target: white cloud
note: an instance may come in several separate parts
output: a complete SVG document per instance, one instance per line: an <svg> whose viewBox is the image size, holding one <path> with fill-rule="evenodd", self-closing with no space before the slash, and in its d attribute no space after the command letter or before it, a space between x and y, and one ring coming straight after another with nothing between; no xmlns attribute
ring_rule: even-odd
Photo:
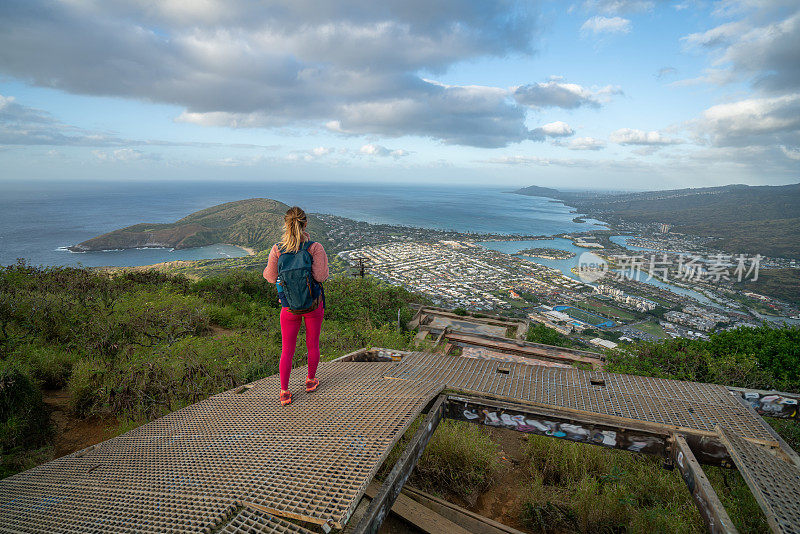
<svg viewBox="0 0 800 534"><path fill-rule="evenodd" d="M296 150L287 155L286 159L290 161L304 161L309 162L314 161L334 153L336 149L329 147L320 146L305 150Z"/></svg>
<svg viewBox="0 0 800 534"><path fill-rule="evenodd" d="M709 52L710 65L700 77L676 82L672 85L688 85L704 83L723 85L741 81L749 82L754 90L751 97L710 106L697 118L686 123L698 143L714 147L706 152L712 156L721 154L757 168L767 165L763 158L770 157L796 167L797 163L792 156L800 147L800 11L796 0L728 0L717 4L715 14L720 17L736 18L705 31L687 35L682 40L690 47ZM773 172L785 172L784 167ZM731 147L726 153L721 149Z"/></svg>
<svg viewBox="0 0 800 534"><path fill-rule="evenodd" d="M333 149L326 147L317 147L310 150L310 154L316 157L321 157L330 154L333 150Z"/></svg>
<svg viewBox="0 0 800 534"><path fill-rule="evenodd" d="M175 105L185 108L177 120L203 125L248 128L274 127L327 128L352 134L393 136L414 135L437 139L449 144L496 147L528 139L524 108L508 98L508 89L495 87L445 86L420 78L418 72L444 72L451 64L471 59L533 53L532 43L539 30L537 4L519 0L448 0L420 5L403 0L303 0L267 2L254 10L251 0L168 0L158 2L87 0L51 3L44 0L0 1L0 73L37 85L79 94L112 96Z"/></svg>
<svg viewBox="0 0 800 534"><path fill-rule="evenodd" d="M780 148L784 155L791 160L800 161L800 148L789 148L782 145Z"/></svg>
<svg viewBox="0 0 800 534"><path fill-rule="evenodd" d="M94 150L93 153L97 159L107 162L127 162L147 159L154 160L160 159L160 156L156 154L142 152L142 151L129 148L122 148L111 151L106 151Z"/></svg>
<svg viewBox="0 0 800 534"><path fill-rule="evenodd" d="M574 130L566 123L562 121L554 121L556 122L548 123L537 129L540 130L543 135L550 137L560 137L571 136L574 134Z"/></svg>
<svg viewBox="0 0 800 534"><path fill-rule="evenodd" d="M712 66L698 81L721 84L743 79L751 80L755 86L770 91L787 91L800 89L800 11L795 11L792 15L766 23L762 22L765 15L749 17L720 25L707 31L688 35L682 39L688 45L714 52Z"/></svg>
<svg viewBox="0 0 800 534"><path fill-rule="evenodd" d="M577 84L563 82L559 79L541 83L535 83L514 88L513 95L518 103L536 108L557 107L568 109L572 109L584 106L598 108L604 103L608 102L612 96L622 94L622 90L617 86L607 86L600 88L590 89Z"/></svg>
<svg viewBox="0 0 800 534"><path fill-rule="evenodd" d="M731 22L720 25L704 32L692 33L680 39L690 46L713 47L729 44L736 40L747 28L747 24L741 20L736 22Z"/></svg>
<svg viewBox="0 0 800 534"><path fill-rule="evenodd" d="M590 137L580 137L573 139L566 145L569 150L588 150L595 151L603 149L606 145L605 141Z"/></svg>
<svg viewBox="0 0 800 534"><path fill-rule="evenodd" d="M634 159L620 160L576 158L556 158L519 155L506 155L476 162L486 164L523 167L546 166L563 167L591 172L603 171L618 172L636 172L641 173L645 172L652 176L661 173L658 169L649 163Z"/></svg>
<svg viewBox="0 0 800 534"><path fill-rule="evenodd" d="M783 96L770 98L754 98L713 106L705 110L700 119L694 123L697 133L708 138L713 144L721 146L738 146L752 144L778 144L787 145L793 148L800 146L800 92Z"/></svg>
<svg viewBox="0 0 800 534"><path fill-rule="evenodd" d="M673 67L663 67L658 70L656 74L656 78L660 80L673 76L677 73L677 69Z"/></svg>
<svg viewBox="0 0 800 534"><path fill-rule="evenodd" d="M366 144L361 147L359 151L360 154L371 156L386 157L392 157L396 159L406 156L410 153L403 149L390 149L381 145L373 144Z"/></svg>
<svg viewBox="0 0 800 534"><path fill-rule="evenodd" d="M588 11L597 11L609 14L613 14L635 12L642 12L651 11L655 6L655 1L649 0L585 0L583 4L583 8Z"/></svg>
<svg viewBox="0 0 800 534"><path fill-rule="evenodd" d="M685 142L679 139L667 137L657 131L646 131L628 128L623 128L615 131L610 134L609 139L613 142L623 145L665 146L666 145L673 145Z"/></svg>
<svg viewBox="0 0 800 534"><path fill-rule="evenodd" d="M555 138L568 137L574 135L574 130L566 123L562 121L557 121L545 124L530 131L528 138L534 141L543 141L547 138Z"/></svg>
<svg viewBox="0 0 800 534"><path fill-rule="evenodd" d="M486 163L507 165L514 165L529 166L534 165L547 166L554 162L549 158L536 157L517 155L507 155L502 157L491 158L483 162Z"/></svg>
<svg viewBox="0 0 800 534"><path fill-rule="evenodd" d="M595 16L586 20L581 27L582 33L591 33L595 35L606 33L611 34L626 34L631 31L632 25L630 20L618 16L612 17Z"/></svg>
<svg viewBox="0 0 800 534"><path fill-rule="evenodd" d="M18 103L14 97L0 95L0 144L13 145L51 145L101 147L146 146L176 146L206 148L222 147L273 150L279 147L249 144L227 144L221 143L168 141L153 139L143 140L122 138L111 133L85 130L63 123L47 112Z"/></svg>

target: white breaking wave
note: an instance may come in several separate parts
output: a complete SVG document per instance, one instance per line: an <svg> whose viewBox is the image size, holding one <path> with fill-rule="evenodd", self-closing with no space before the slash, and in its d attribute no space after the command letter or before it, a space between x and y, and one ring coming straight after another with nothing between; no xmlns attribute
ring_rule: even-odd
<svg viewBox="0 0 800 534"><path fill-rule="evenodd" d="M70 250L68 246L62 246L55 249L53 250L58 251L63 251L71 253L79 254L83 254L87 251L76 251Z"/></svg>

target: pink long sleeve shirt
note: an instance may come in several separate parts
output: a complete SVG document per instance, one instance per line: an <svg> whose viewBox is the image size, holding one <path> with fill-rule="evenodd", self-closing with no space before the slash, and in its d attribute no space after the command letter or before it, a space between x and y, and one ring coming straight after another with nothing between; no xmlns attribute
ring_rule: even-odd
<svg viewBox="0 0 800 534"><path fill-rule="evenodd" d="M307 249L311 255L313 260L312 269L312 275L317 282L324 282L329 276L328 258L323 246L319 242L315 242ZM263 272L264 279L272 283L276 283L278 276L278 259L281 253L277 245L273 245L268 258L268 263Z"/></svg>

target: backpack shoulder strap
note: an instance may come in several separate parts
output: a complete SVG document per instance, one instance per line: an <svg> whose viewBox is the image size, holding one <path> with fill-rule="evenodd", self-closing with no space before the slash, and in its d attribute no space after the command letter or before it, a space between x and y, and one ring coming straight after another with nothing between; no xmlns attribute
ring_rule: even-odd
<svg viewBox="0 0 800 534"><path fill-rule="evenodd" d="M302 250L307 251L314 242L310 240L308 240L302 244Z"/></svg>

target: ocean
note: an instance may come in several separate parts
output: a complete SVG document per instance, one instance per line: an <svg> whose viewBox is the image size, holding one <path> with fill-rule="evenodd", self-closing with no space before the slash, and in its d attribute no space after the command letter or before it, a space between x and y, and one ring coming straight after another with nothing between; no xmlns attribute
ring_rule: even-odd
<svg viewBox="0 0 800 534"><path fill-rule="evenodd" d="M226 202L256 197L272 198L290 205L299 205L309 212L327 213L369 222L483 233L549 235L599 228L598 221L589 220L585 223L574 223L572 209L549 199L507 193L512 187L430 186L387 184L257 182L179 182L173 181L111 182L0 182L0 265L8 265L22 258L32 265L135 266L167 261L228 257L246 254L240 248L222 245L186 250L151 249L103 252L71 253L63 248L104 233L137 223L173 222L195 211Z"/></svg>

